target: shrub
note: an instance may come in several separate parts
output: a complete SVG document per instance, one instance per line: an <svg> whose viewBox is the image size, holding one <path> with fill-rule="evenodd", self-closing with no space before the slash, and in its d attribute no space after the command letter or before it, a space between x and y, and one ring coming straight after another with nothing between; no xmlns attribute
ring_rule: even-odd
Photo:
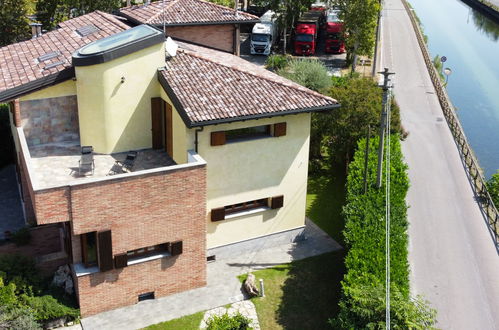
<svg viewBox="0 0 499 330"><path fill-rule="evenodd" d="M214 315L208 320L207 325L207 330L240 330L251 329L249 325L251 321L239 313L233 316L229 316L227 313L220 316Z"/></svg>
<svg viewBox="0 0 499 330"><path fill-rule="evenodd" d="M25 307L18 307L8 308L3 305L0 309L0 329L11 329L34 330L41 330L42 328L36 321L30 309Z"/></svg>
<svg viewBox="0 0 499 330"><path fill-rule="evenodd" d="M279 69L277 73L282 76L308 88L318 92L327 89L331 84L331 78L322 62L312 59L294 59L289 62L287 67Z"/></svg>
<svg viewBox="0 0 499 330"><path fill-rule="evenodd" d="M266 68L270 70L274 70L276 71L282 69L283 69L287 66L290 59L291 58L285 55L269 55L266 60L265 63Z"/></svg>
<svg viewBox="0 0 499 330"><path fill-rule="evenodd" d="M489 194L490 194L495 206L499 209L499 169L495 174L494 173L490 179L489 179L487 183L487 187Z"/></svg>
<svg viewBox="0 0 499 330"><path fill-rule="evenodd" d="M11 239L14 243L18 246L28 245L30 243L31 239L31 234L28 227L24 227L13 233Z"/></svg>
<svg viewBox="0 0 499 330"><path fill-rule="evenodd" d="M78 310L61 304L53 297L49 295L42 296L27 296L23 297L26 306L30 307L34 312L34 316L37 321L46 321L56 319L62 317L68 317L72 319L75 319L79 317L79 312Z"/></svg>
<svg viewBox="0 0 499 330"><path fill-rule="evenodd" d="M31 294L41 291L43 279L40 276L37 270L33 259L25 256L17 255L4 255L0 257L0 275L5 283L13 283L17 286L17 291L22 293Z"/></svg>
<svg viewBox="0 0 499 330"><path fill-rule="evenodd" d="M378 138L373 138L370 143L368 159L368 190L364 193L364 159L366 144L365 139L360 140L353 160L350 164L347 182L347 200L344 210L345 221L344 240L349 249L345 262L347 272L342 283L342 298L340 302L340 314L331 323L338 328L377 328L384 324L385 312L384 288L385 276L385 184L379 189L373 187L376 179ZM391 310L392 326L396 328L429 328L435 323L435 312L419 299L413 300L409 294L409 267L407 258L408 234L407 207L405 199L409 186L409 180L407 174L407 165L404 163L398 136L394 135L390 140L391 161L390 166L390 212L391 223L390 230L391 296L392 306Z"/></svg>

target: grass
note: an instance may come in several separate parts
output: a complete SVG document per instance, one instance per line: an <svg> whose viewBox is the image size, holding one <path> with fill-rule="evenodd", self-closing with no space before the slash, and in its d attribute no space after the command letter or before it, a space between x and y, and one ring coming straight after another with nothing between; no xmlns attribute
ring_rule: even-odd
<svg viewBox="0 0 499 330"><path fill-rule="evenodd" d="M176 319L160 323L143 328L149 330L180 330L178 329L186 330L190 330L199 329L199 327L204 315L204 311Z"/></svg>
<svg viewBox="0 0 499 330"><path fill-rule="evenodd" d="M265 297L258 297L252 299L257 311L261 329L295 329L299 330L306 329L330 329L328 319L334 317L338 311L338 303L341 291L340 283L344 273L344 251L336 251L263 270L254 272L258 283L260 278L264 279L265 291ZM245 275L240 275L240 281L244 280Z"/></svg>
<svg viewBox="0 0 499 330"><path fill-rule="evenodd" d="M345 202L345 187L346 177L344 169L336 167L334 169L322 172L319 174L310 175L308 185L306 215L325 232L339 243L343 245L343 241L342 232L344 228L344 220L342 216L342 208Z"/></svg>

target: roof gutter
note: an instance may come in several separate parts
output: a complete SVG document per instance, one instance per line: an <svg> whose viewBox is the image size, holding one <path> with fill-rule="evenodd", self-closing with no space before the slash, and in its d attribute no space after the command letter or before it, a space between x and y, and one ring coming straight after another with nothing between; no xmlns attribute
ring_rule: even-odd
<svg viewBox="0 0 499 330"><path fill-rule="evenodd" d="M219 21L195 22L171 23L166 22L165 27L187 26L210 25L238 24L246 24L259 23L261 19L254 19L250 20L241 20ZM131 23L139 25L143 24L147 24L158 28L163 29L163 23L142 22L120 11L118 14L123 17L129 20Z"/></svg>

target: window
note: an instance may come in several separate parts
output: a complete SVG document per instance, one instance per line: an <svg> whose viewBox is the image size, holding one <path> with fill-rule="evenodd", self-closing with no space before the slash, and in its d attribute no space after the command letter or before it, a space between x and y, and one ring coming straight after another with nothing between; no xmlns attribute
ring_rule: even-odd
<svg viewBox="0 0 499 330"><path fill-rule="evenodd" d="M244 211L258 208L263 207L268 207L268 199L266 198L264 199L255 200L226 206L224 207L226 215Z"/></svg>
<svg viewBox="0 0 499 330"><path fill-rule="evenodd" d="M127 251L127 255L129 259L131 258L142 257L146 257L154 255L165 252L168 252L168 243L163 243L165 244L160 244L152 246L142 248L129 251Z"/></svg>
<svg viewBox="0 0 499 330"><path fill-rule="evenodd" d="M268 198L258 199L235 204L217 208L211 209L211 220L212 222L225 220L227 215L228 216L234 215L248 211L254 210L256 211L262 208L277 209L283 207L283 203L284 197L281 195Z"/></svg>
<svg viewBox="0 0 499 330"><path fill-rule="evenodd" d="M122 268L134 264L153 260L169 256L173 257L179 255L183 253L183 241L175 241L137 249L128 251L126 253L118 254L114 256L114 268Z"/></svg>
<svg viewBox="0 0 499 330"><path fill-rule="evenodd" d="M97 232L91 232L87 233L81 235L81 241L82 255L83 263L86 267L90 267L97 266Z"/></svg>
<svg viewBox="0 0 499 330"><path fill-rule="evenodd" d="M312 42L314 40L314 36L311 34L297 34L295 40L299 42Z"/></svg>
<svg viewBox="0 0 499 330"><path fill-rule="evenodd" d="M214 146L225 145L223 144L229 143L261 138L268 137L278 137L286 135L286 122L281 123L277 123L272 125L263 125L230 130L222 131L211 132L211 145Z"/></svg>

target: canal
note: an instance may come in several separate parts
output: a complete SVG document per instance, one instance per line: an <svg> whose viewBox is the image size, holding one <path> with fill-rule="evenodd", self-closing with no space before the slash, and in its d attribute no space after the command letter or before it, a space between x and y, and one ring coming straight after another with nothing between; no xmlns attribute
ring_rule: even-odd
<svg viewBox="0 0 499 330"><path fill-rule="evenodd" d="M428 37L428 47L433 58L437 55L447 57L444 67L449 67L453 71L448 77L447 91L456 109L466 135L488 179L499 167L499 24L471 8L459 0L408 0L423 24L424 32Z"/></svg>

